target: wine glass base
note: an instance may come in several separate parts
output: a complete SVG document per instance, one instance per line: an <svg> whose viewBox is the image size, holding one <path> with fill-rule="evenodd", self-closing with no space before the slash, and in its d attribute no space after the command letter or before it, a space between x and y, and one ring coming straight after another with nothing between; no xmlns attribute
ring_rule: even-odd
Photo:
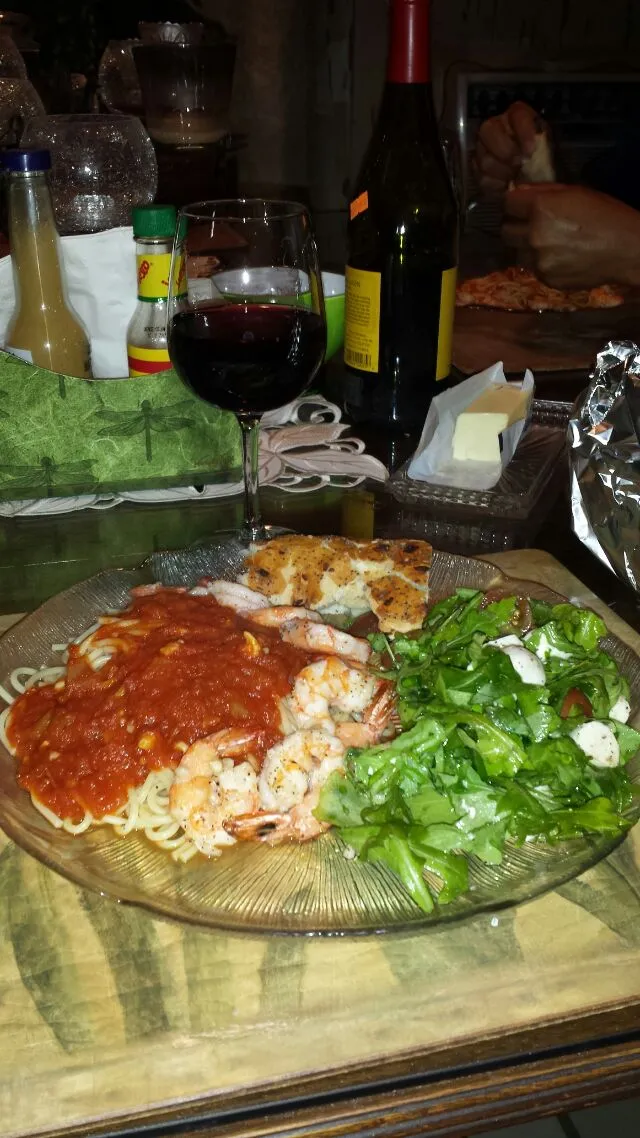
<svg viewBox="0 0 640 1138"><path fill-rule="evenodd" d="M200 539L188 547L192 548L227 540L231 540L248 544L258 541L267 541L277 537L291 535L297 532L292 529L274 525L244 526L233 529L223 529L213 532L209 539Z"/></svg>
<svg viewBox="0 0 640 1138"><path fill-rule="evenodd" d="M290 529L272 525L249 525L245 524L240 529L237 534L240 540L248 542L267 541L275 537L287 535L296 532Z"/></svg>

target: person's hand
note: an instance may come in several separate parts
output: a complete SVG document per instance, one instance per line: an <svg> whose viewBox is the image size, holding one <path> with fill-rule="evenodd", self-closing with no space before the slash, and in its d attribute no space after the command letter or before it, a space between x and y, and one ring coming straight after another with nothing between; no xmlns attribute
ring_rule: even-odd
<svg viewBox="0 0 640 1138"><path fill-rule="evenodd" d="M475 152L475 166L481 191L486 194L500 194L506 191L510 183L517 179L524 160L532 156L536 143L536 139L544 125L535 111L527 104L519 101L512 104L504 114L487 119L479 129Z"/></svg>
<svg viewBox="0 0 640 1138"><path fill-rule="evenodd" d="M584 187L556 184L520 186L505 194L503 236L506 243L529 252L536 273L545 283L558 288L590 288L606 283L640 285L640 213L616 199Z"/></svg>

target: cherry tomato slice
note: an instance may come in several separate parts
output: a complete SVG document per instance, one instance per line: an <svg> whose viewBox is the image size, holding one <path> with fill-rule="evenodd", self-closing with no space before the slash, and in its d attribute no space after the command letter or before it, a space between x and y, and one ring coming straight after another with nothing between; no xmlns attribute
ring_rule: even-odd
<svg viewBox="0 0 640 1138"><path fill-rule="evenodd" d="M561 718L568 718L575 706L590 719L593 715L593 708L587 696L579 689L571 687L565 695L560 712Z"/></svg>

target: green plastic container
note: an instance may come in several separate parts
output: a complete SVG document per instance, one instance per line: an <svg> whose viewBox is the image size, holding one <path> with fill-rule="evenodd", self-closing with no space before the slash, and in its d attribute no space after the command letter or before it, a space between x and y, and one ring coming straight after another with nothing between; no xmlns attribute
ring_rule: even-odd
<svg viewBox="0 0 640 1138"><path fill-rule="evenodd" d="M345 320L345 276L337 273L323 272L322 275L327 327L327 346L325 358L328 362L342 347L344 342Z"/></svg>

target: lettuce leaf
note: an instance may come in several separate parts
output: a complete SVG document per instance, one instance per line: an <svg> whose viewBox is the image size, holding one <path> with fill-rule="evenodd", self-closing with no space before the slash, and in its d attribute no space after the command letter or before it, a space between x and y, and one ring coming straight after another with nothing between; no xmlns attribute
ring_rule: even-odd
<svg viewBox="0 0 640 1138"><path fill-rule="evenodd" d="M502 861L506 842L563 841L586 835L622 835L640 808L640 790L629 781L623 765L640 750L640 732L609 718L612 706L630 690L615 661L599 648L607 629L595 613L566 604L530 601L535 627L526 637L526 647L540 655L545 671L545 684L523 684L508 657L490 642L509 632L520 636L521 600L511 596L489 602L478 590L462 589L434 606L419 635L372 638L374 648L389 653L403 731L392 741L347 753L344 772L333 774L323 789L315 816L334 825L358 858L384 864L399 877L418 906L425 912L453 900L468 888L468 855L497 866ZM621 765L613 769L596 769L569 735L586 718L584 702L565 701L572 688L586 695L595 718L608 721L620 745Z"/></svg>

